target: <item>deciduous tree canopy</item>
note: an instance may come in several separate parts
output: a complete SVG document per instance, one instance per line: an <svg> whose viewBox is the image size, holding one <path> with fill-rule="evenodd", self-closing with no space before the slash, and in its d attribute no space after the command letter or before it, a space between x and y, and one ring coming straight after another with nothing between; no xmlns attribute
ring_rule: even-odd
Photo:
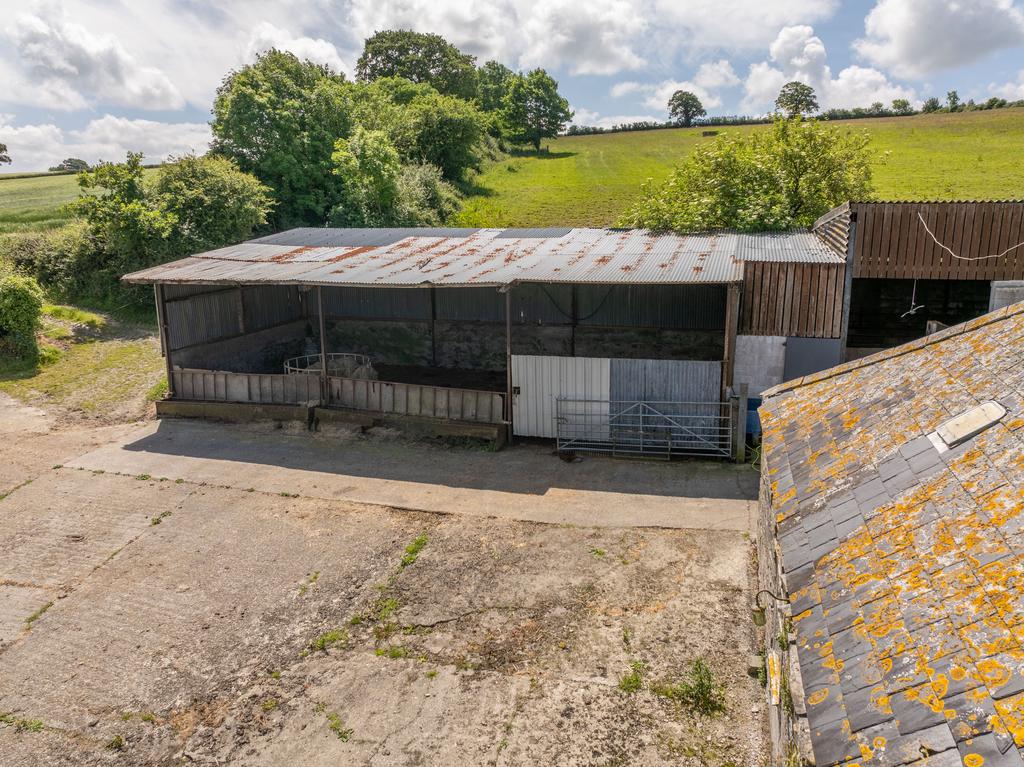
<svg viewBox="0 0 1024 767"><path fill-rule="evenodd" d="M775 102L777 109L789 117L794 117L800 115L816 113L819 108L814 90L810 86L798 81L791 81L783 86Z"/></svg>
<svg viewBox="0 0 1024 767"><path fill-rule="evenodd" d="M366 82L388 77L401 77L417 83L428 83L441 93L469 100L477 96L477 74L474 57L463 53L439 35L402 30L379 31L365 41L363 52L357 63L357 79Z"/></svg>
<svg viewBox="0 0 1024 767"><path fill-rule="evenodd" d="M502 117L509 139L516 143L530 143L538 151L542 139L557 136L573 116L568 101L559 94L557 82L542 69L536 69L525 75L516 75L510 80L502 109Z"/></svg>
<svg viewBox="0 0 1024 767"><path fill-rule="evenodd" d="M700 146L683 161L664 184L645 186L640 200L620 219L621 226L690 232L729 228L743 231L780 230L811 225L824 212L849 199L868 199L872 188L867 133L842 130L817 121L803 122L797 118L777 119L771 130L740 134L722 134L713 143Z"/></svg>
<svg viewBox="0 0 1024 767"><path fill-rule="evenodd" d="M678 90L673 93L668 103L668 107L671 119L689 128L696 117L704 116L706 112L698 97L693 93L688 91Z"/></svg>

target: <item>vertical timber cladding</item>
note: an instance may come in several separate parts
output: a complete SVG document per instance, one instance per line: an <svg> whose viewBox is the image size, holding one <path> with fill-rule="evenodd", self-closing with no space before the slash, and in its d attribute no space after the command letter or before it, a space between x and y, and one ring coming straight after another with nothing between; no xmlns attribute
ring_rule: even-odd
<svg viewBox="0 0 1024 767"><path fill-rule="evenodd" d="M790 262L749 262L744 264L744 275L739 334L744 335L837 338L841 335L845 265Z"/></svg>
<svg viewBox="0 0 1024 767"><path fill-rule="evenodd" d="M1013 247L1024 241L1024 201L1007 202L903 202L852 203L851 210L856 217L857 234L854 257L854 277L865 278L972 280L1007 280L1024 279L1024 247ZM995 259L984 257L1004 253Z"/></svg>

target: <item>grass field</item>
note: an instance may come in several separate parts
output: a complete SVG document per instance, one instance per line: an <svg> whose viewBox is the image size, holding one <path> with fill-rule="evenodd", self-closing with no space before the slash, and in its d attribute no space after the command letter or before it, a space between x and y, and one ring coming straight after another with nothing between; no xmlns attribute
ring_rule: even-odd
<svg viewBox="0 0 1024 767"><path fill-rule="evenodd" d="M516 156L489 165L476 180L477 193L468 198L456 222L468 226L608 226L636 198L645 179L660 181L700 142L712 140L701 136L701 127L559 138L549 143L550 154ZM884 199L1000 199L1024 197L1024 108L991 111L858 120L835 124L870 133L877 196ZM718 132L764 130L765 125L739 128L717 128Z"/></svg>
<svg viewBox="0 0 1024 767"><path fill-rule="evenodd" d="M0 233L56 228L65 224L72 217L63 207L78 197L77 174L0 174ZM156 170L147 168L143 174L151 174Z"/></svg>

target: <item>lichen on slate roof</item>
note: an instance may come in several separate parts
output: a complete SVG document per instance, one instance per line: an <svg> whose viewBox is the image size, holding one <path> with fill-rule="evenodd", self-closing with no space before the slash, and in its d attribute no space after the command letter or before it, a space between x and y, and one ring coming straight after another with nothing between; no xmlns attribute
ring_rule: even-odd
<svg viewBox="0 0 1024 767"><path fill-rule="evenodd" d="M809 727L817 765L965 765L969 767L1023 765L1024 731L1024 304L1018 304L912 343L770 390L762 409L765 467L792 613ZM940 453L928 437L942 422L988 400L998 401L1009 411L999 422L954 449Z"/></svg>

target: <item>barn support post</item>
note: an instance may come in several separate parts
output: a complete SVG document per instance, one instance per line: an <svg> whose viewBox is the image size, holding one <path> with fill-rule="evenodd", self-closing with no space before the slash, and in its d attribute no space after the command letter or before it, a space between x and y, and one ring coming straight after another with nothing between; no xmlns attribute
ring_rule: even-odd
<svg viewBox="0 0 1024 767"><path fill-rule="evenodd" d="M736 385L736 392L737 406L734 427L734 457L737 463L745 462L745 443L749 385L742 382Z"/></svg>
<svg viewBox="0 0 1024 767"><path fill-rule="evenodd" d="M513 388L512 365L512 349L511 332L512 324L511 285L504 287L505 299L506 350L506 394L505 417L507 428L506 442L512 445L513 435Z"/></svg>
<svg viewBox="0 0 1024 767"><path fill-rule="evenodd" d="M176 393L174 385L173 372L165 299L163 285L155 282L154 289L159 333L161 348L165 361L168 398L173 399Z"/></svg>
<svg viewBox="0 0 1024 767"><path fill-rule="evenodd" d="M839 347L841 357L840 364L846 361L846 349L847 345L852 293L852 284L854 273L854 265L857 230L857 212L851 212L850 219L845 269L842 308L840 340Z"/></svg>
<svg viewBox="0 0 1024 767"><path fill-rule="evenodd" d="M432 285L429 289L430 293L430 329L431 351L431 366L437 367L436 323L437 312L436 309L436 288Z"/></svg>
<svg viewBox="0 0 1024 767"><path fill-rule="evenodd" d="M326 338L326 326L323 308L322 295L322 286L317 286L318 317L320 338L321 374L321 403L325 405L329 403L329 395L327 375Z"/></svg>
<svg viewBox="0 0 1024 767"><path fill-rule="evenodd" d="M722 402L726 399L729 391L733 384L733 373L735 364L736 342L738 332L740 291L740 283L730 283L727 288L724 348L721 391Z"/></svg>

